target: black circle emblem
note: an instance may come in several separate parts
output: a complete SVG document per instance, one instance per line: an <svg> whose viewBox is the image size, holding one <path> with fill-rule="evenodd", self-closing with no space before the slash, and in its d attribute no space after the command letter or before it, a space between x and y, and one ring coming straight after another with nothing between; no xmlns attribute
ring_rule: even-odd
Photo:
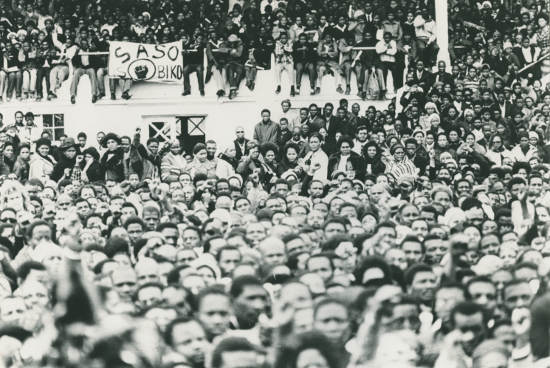
<svg viewBox="0 0 550 368"><path fill-rule="evenodd" d="M143 81L151 79L156 73L156 66L151 60L147 59L138 59L130 63L128 67L128 75L134 80L143 80Z"/></svg>

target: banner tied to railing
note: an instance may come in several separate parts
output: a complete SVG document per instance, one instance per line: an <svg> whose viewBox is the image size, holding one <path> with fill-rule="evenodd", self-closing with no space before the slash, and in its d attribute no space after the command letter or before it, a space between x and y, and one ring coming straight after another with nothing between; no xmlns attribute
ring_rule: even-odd
<svg viewBox="0 0 550 368"><path fill-rule="evenodd" d="M183 76L182 44L180 41L158 45L115 41L111 41L109 49L109 61L108 70L111 77L127 78L137 81L166 82L180 82Z"/></svg>

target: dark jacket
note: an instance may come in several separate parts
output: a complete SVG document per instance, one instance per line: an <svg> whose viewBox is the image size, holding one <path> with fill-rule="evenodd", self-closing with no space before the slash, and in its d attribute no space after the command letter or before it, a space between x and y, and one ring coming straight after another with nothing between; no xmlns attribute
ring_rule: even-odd
<svg viewBox="0 0 550 368"><path fill-rule="evenodd" d="M88 61L87 65L83 65L83 57L85 57L81 55L81 53L88 52L88 50L83 50L79 48L74 55L71 60L74 68L94 68L98 66L93 63L97 60L95 59L90 56L87 56Z"/></svg>
<svg viewBox="0 0 550 368"><path fill-rule="evenodd" d="M53 171L51 175L51 179L57 182L58 181L64 176L65 169L69 169L71 170L71 172L74 167L76 162L76 158L70 159L68 159L65 155L61 155L58 161L54 167Z"/></svg>
<svg viewBox="0 0 550 368"><path fill-rule="evenodd" d="M317 59L317 51L315 46L310 43L302 44L297 42L293 46L293 58L295 63L304 63L302 64L311 63L315 63Z"/></svg>
<svg viewBox="0 0 550 368"><path fill-rule="evenodd" d="M348 162L352 165L355 171L355 178L356 178L362 181L364 180L365 171L365 167L364 158L360 155L352 151L349 158L348 157ZM341 157L340 153L336 153L329 157L328 166L328 178L331 179L332 175L337 169Z"/></svg>
<svg viewBox="0 0 550 368"><path fill-rule="evenodd" d="M234 140L234 144L236 152L236 160L240 160L241 157L247 155L249 152L247 145L249 141L249 140L245 138L244 141L244 153L242 150L237 140Z"/></svg>
<svg viewBox="0 0 550 368"><path fill-rule="evenodd" d="M433 85L433 80L434 80L432 75L429 71L425 70L424 69L420 77L419 78L417 70L414 70L414 79L415 83L423 89L423 91L427 93L432 85Z"/></svg>
<svg viewBox="0 0 550 368"><path fill-rule="evenodd" d="M101 165L99 161L94 161L88 168L85 172L86 176L91 183L100 181L104 180L105 176Z"/></svg>
<svg viewBox="0 0 550 368"><path fill-rule="evenodd" d="M117 182L122 182L125 178L125 172L124 168L123 157L124 157L122 148L117 148L114 152L107 151L103 156L100 162L103 172L105 173L104 180L113 180Z"/></svg>

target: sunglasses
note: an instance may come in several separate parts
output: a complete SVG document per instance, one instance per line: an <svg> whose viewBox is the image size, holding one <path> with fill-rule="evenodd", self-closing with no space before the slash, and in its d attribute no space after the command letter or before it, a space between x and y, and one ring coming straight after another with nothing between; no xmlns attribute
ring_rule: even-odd
<svg viewBox="0 0 550 368"><path fill-rule="evenodd" d="M16 223L17 222L16 218L8 217L1 219L0 221L3 222Z"/></svg>

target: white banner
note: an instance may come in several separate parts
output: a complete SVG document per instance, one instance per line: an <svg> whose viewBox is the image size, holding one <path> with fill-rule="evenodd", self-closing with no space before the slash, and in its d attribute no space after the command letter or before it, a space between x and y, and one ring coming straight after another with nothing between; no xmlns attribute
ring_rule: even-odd
<svg viewBox="0 0 550 368"><path fill-rule="evenodd" d="M116 41L111 41L109 51L109 63L108 68L110 77L129 78L136 81L169 82L180 82L183 78L183 69L182 46L181 41L157 45Z"/></svg>

